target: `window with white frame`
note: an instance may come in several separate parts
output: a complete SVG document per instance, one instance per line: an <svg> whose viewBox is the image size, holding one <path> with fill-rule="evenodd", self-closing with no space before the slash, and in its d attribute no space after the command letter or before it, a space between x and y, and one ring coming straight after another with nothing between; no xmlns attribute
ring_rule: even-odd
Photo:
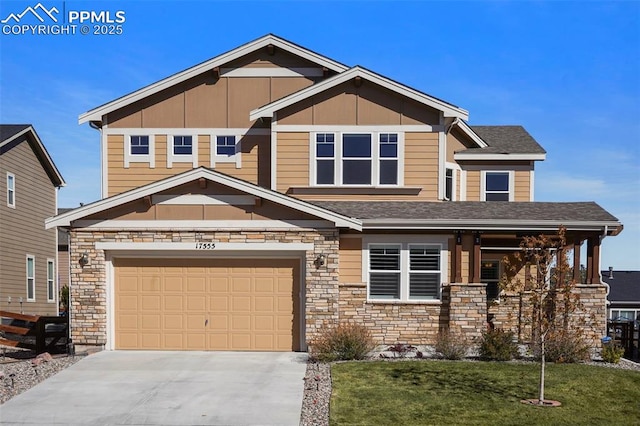
<svg viewBox="0 0 640 426"><path fill-rule="evenodd" d="M130 138L130 155L149 155L150 150L149 149L149 135L131 135Z"/></svg>
<svg viewBox="0 0 640 426"><path fill-rule="evenodd" d="M620 321L627 322L634 321L634 327L637 331L640 327L640 309L611 309L610 312L610 320L615 321Z"/></svg>
<svg viewBox="0 0 640 426"><path fill-rule="evenodd" d="M15 175L11 173L7 172L6 178L7 178L6 182L7 192L7 205L10 207L15 208L16 203L15 184Z"/></svg>
<svg viewBox="0 0 640 426"><path fill-rule="evenodd" d="M318 133L316 136L316 184L321 185L333 185L335 182L335 135L332 133Z"/></svg>
<svg viewBox="0 0 640 426"><path fill-rule="evenodd" d="M409 299L440 299L440 285L441 281L440 264L440 247L428 245L409 245Z"/></svg>
<svg viewBox="0 0 640 426"><path fill-rule="evenodd" d="M220 157L233 157L236 153L236 136L217 136L216 141L216 155Z"/></svg>
<svg viewBox="0 0 640 426"><path fill-rule="evenodd" d="M47 263L47 302L55 302L55 274L54 261L48 258Z"/></svg>
<svg viewBox="0 0 640 426"><path fill-rule="evenodd" d="M445 171L445 199L449 201L453 201L454 199L454 194L453 196L454 190L454 170L451 168L446 168Z"/></svg>
<svg viewBox="0 0 640 426"><path fill-rule="evenodd" d="M173 155L185 155L192 156L192 151L193 145L192 147L193 140L192 136L184 136L175 135L173 138Z"/></svg>
<svg viewBox="0 0 640 426"><path fill-rule="evenodd" d="M385 185L396 186L401 183L400 170L400 135L396 133L359 133L316 133L312 141L314 145L312 149L315 172L311 183L315 185L372 186Z"/></svg>
<svg viewBox="0 0 640 426"><path fill-rule="evenodd" d="M368 298L372 300L389 301L439 301L441 296L441 285L445 276L444 266L446 262L444 244L421 243L418 238L415 243L404 242L400 243L374 243L368 244L367 249L368 256L362 258L367 263Z"/></svg>
<svg viewBox="0 0 640 426"><path fill-rule="evenodd" d="M484 172L484 201L511 201L511 173L508 171L490 171Z"/></svg>
<svg viewBox="0 0 640 426"><path fill-rule="evenodd" d="M31 255L27 255L26 260L26 287L27 301L35 301L35 257Z"/></svg>
<svg viewBox="0 0 640 426"><path fill-rule="evenodd" d="M400 257L401 249L401 245L371 245L369 249L369 297L372 299L400 299L401 271L401 261Z"/></svg>

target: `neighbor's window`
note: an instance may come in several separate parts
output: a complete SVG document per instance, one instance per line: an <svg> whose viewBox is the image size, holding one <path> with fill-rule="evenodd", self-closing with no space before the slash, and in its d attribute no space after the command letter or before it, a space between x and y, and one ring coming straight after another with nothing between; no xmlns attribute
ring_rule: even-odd
<svg viewBox="0 0 640 426"><path fill-rule="evenodd" d="M346 185L370 185L372 182L372 163L371 134L343 134L342 143L342 183Z"/></svg>
<svg viewBox="0 0 640 426"><path fill-rule="evenodd" d="M173 136L173 155L192 155L192 136Z"/></svg>
<svg viewBox="0 0 640 426"><path fill-rule="evenodd" d="M454 177L454 173L453 169L449 168L445 168L445 199L449 201L453 201L453 195Z"/></svg>
<svg viewBox="0 0 640 426"><path fill-rule="evenodd" d="M149 136L131 136L130 143L130 151L131 155L149 155Z"/></svg>
<svg viewBox="0 0 640 426"><path fill-rule="evenodd" d="M487 284L486 290L487 300L495 300L499 299L500 290L499 287L499 281L500 277L499 268L499 261L492 260L490 261L482 261L481 268L481 282Z"/></svg>
<svg viewBox="0 0 640 426"><path fill-rule="evenodd" d="M7 205L10 207L15 207L15 175L11 173L7 173Z"/></svg>
<svg viewBox="0 0 640 426"><path fill-rule="evenodd" d="M216 141L216 154L219 156L232 156L236 154L236 136L217 136Z"/></svg>
<svg viewBox="0 0 640 426"><path fill-rule="evenodd" d="M383 185L387 184L394 185L398 184L398 135L394 133L381 133L379 136L379 155L380 159L379 172L379 184Z"/></svg>
<svg viewBox="0 0 640 426"><path fill-rule="evenodd" d="M329 184L334 184L335 180L335 135L331 133L320 133L316 135L316 184L320 185Z"/></svg>
<svg viewBox="0 0 640 426"><path fill-rule="evenodd" d="M35 301L35 257L31 255L27 255L26 262L26 279L27 301Z"/></svg>
<svg viewBox="0 0 640 426"><path fill-rule="evenodd" d="M509 201L510 197L510 190L509 186L510 176L509 172L486 172L485 177L485 201Z"/></svg>
<svg viewBox="0 0 640 426"><path fill-rule="evenodd" d="M439 299L439 292L441 279L440 266L440 246L418 245L410 245L409 248L409 299Z"/></svg>
<svg viewBox="0 0 640 426"><path fill-rule="evenodd" d="M401 246L397 245L371 245L369 249L369 297L373 299L400 299L401 267L400 257Z"/></svg>
<svg viewBox="0 0 640 426"><path fill-rule="evenodd" d="M55 280L54 261L49 259L47 262L47 302L55 302L55 284L54 286Z"/></svg>

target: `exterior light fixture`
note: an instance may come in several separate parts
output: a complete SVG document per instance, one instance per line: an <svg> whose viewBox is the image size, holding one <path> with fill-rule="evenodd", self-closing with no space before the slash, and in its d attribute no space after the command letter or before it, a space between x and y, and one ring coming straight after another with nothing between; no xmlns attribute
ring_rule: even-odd
<svg viewBox="0 0 640 426"><path fill-rule="evenodd" d="M314 262L317 268L319 268L325 265L326 259L325 261L325 256L322 254L321 254L317 256Z"/></svg>
<svg viewBox="0 0 640 426"><path fill-rule="evenodd" d="M84 252L80 258L79 260L79 264L82 266L85 266L89 264L89 260L88 253L86 252Z"/></svg>

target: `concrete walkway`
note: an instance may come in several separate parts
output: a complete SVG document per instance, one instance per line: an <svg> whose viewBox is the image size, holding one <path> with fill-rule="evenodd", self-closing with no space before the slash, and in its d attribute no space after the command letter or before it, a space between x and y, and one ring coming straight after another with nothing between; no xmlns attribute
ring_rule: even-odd
<svg viewBox="0 0 640 426"><path fill-rule="evenodd" d="M90 355L67 369L0 406L0 420L3 425L269 425L299 425L306 366L306 353L172 352L110 351Z"/></svg>

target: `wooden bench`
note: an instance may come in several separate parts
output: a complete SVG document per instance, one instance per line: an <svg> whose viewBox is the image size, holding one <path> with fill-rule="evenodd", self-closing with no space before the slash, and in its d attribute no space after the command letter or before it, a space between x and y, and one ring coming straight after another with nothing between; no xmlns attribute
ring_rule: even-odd
<svg viewBox="0 0 640 426"><path fill-rule="evenodd" d="M16 321L22 321L26 325L0 324L0 331L14 335L19 337L13 339L5 334L5 338L0 338L0 345L25 348L35 350L37 354L52 349L58 341L64 337L68 337L68 317L28 315L0 310L0 318L7 318ZM47 330L48 324L63 324L63 328L55 330ZM35 336L35 344L25 342L20 338L27 336ZM47 338L52 339L47 344Z"/></svg>

